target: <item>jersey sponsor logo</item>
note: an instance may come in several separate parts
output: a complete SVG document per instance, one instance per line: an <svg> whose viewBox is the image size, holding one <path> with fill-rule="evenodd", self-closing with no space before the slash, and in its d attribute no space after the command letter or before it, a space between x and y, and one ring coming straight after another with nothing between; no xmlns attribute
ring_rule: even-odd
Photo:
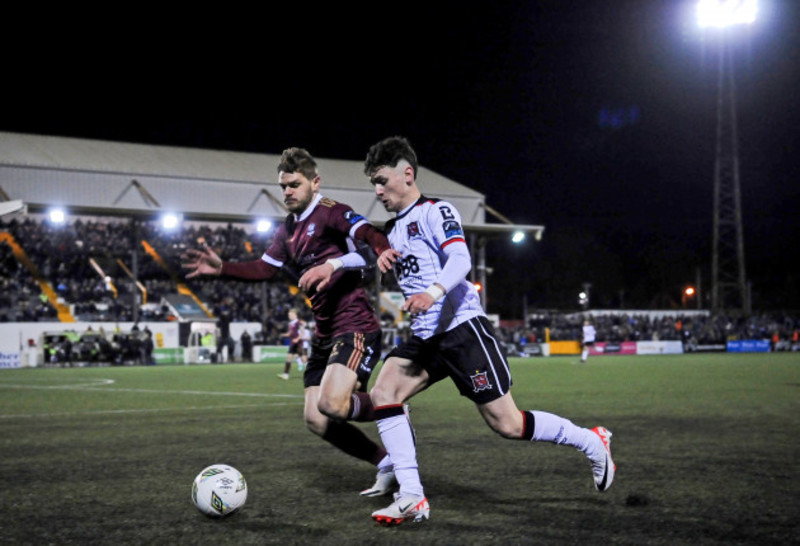
<svg viewBox="0 0 800 546"><path fill-rule="evenodd" d="M470 376L474 390L476 393L483 390L491 389L492 386L488 379L487 372L482 372L472 376Z"/></svg>
<svg viewBox="0 0 800 546"><path fill-rule="evenodd" d="M365 220L363 216L351 210L344 213L344 218L352 225L362 220Z"/></svg>
<svg viewBox="0 0 800 546"><path fill-rule="evenodd" d="M407 231L408 237L415 237L420 236L420 232L418 223L416 222L411 222L411 223L407 225Z"/></svg>
<svg viewBox="0 0 800 546"><path fill-rule="evenodd" d="M311 222L313 223L310 223L307 229L306 235L307 237L311 237L314 235L315 231L315 223Z"/></svg>
<svg viewBox="0 0 800 546"><path fill-rule="evenodd" d="M396 261L394 265L396 277L401 280L410 275L419 273L420 267L417 257L412 254L401 258Z"/></svg>
<svg viewBox="0 0 800 546"><path fill-rule="evenodd" d="M445 234L446 238L457 236L463 236L463 232L461 226L457 221L453 220L448 220L443 223L443 230Z"/></svg>

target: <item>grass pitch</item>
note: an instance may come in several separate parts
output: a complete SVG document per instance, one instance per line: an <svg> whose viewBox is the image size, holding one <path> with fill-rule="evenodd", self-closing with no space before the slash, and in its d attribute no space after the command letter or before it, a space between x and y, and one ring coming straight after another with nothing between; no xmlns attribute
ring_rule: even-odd
<svg viewBox="0 0 800 546"><path fill-rule="evenodd" d="M459 396L451 384L445 381L412 399L412 419L416 429L421 474L431 506L431 521L386 529L375 525L369 515L392 499L363 499L357 492L373 482L374 469L330 447L305 429L302 417L302 383L296 371L288 383L277 378L283 364L242 364L146 367L0 370L0 470L4 479L0 541L5 544L239 544L658 544L800 544L800 353L772 354L721 354L639 357L593 357L584 365L569 357L511 360L514 377L513 395L520 408L554 412L590 428L601 423L613 432L612 448L618 469L615 485L603 495L594 491L588 460L570 447L505 440L490 431L470 402ZM243 472L250 488L247 503L240 512L220 521L203 517L190 502L191 481L199 471L211 463L228 463ZM356 425L377 441L374 422Z"/></svg>

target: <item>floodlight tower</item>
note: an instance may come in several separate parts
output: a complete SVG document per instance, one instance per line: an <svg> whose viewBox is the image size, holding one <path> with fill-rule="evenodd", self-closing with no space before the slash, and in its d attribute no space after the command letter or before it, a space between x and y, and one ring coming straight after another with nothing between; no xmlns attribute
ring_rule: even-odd
<svg viewBox="0 0 800 546"><path fill-rule="evenodd" d="M700 0L697 5L698 25L715 30L718 35L718 81L716 151L714 174L714 198L712 276L712 311L716 312L727 309L738 309L750 315L750 302L746 283L737 138L734 71L731 49L728 41L734 26L754 23L757 11L757 0Z"/></svg>

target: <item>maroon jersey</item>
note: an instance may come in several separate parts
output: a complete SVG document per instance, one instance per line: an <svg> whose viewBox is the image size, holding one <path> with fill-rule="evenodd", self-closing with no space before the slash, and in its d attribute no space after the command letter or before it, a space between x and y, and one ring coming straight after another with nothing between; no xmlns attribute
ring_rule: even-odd
<svg viewBox="0 0 800 546"><path fill-rule="evenodd" d="M298 338L300 333L301 322L298 318L294 320L289 322L289 326L288 337L291 343L296 343L300 341Z"/></svg>
<svg viewBox="0 0 800 546"><path fill-rule="evenodd" d="M388 240L363 217L357 214L348 205L318 196L299 217L291 213L278 228L272 243L260 259L252 262L223 264L222 274L254 280L269 279L282 268L295 269L300 276L311 267L322 264L329 259L339 257L355 249L355 239L367 242L378 255L390 247ZM340 270L333 274L330 282L321 290L308 294L315 319L315 335L319 338L327 338L347 333L359 332L366 333L379 330L380 326L366 291L360 286L361 276L359 271Z"/></svg>

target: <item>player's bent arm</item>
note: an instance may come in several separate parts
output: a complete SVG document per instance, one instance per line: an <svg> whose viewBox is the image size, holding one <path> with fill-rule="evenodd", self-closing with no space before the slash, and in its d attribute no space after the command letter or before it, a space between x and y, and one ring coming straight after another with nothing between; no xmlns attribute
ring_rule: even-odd
<svg viewBox="0 0 800 546"><path fill-rule="evenodd" d="M439 285L443 288L445 293L449 292L463 280L464 280L472 267L470 255L466 243L456 242L445 247L443 250L446 256L446 261L439 276L436 281L432 286Z"/></svg>
<svg viewBox="0 0 800 546"><path fill-rule="evenodd" d="M272 278L279 270L279 268L261 259L245 262L223 262L219 275L233 277L245 280L267 280Z"/></svg>
<svg viewBox="0 0 800 546"><path fill-rule="evenodd" d="M391 246L386 235L373 226L372 224L364 223L354 232L354 239L366 242L375 253L377 256L381 256L384 251L391 248Z"/></svg>

